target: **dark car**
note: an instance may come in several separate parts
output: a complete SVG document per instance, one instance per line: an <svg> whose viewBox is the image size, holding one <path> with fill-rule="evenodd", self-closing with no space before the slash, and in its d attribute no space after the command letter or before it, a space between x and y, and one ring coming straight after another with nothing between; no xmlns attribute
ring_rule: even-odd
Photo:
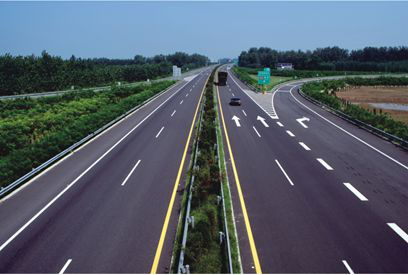
<svg viewBox="0 0 408 275"><path fill-rule="evenodd" d="M232 105L240 106L241 104L241 99L237 97L233 97L233 99L232 97L229 104Z"/></svg>

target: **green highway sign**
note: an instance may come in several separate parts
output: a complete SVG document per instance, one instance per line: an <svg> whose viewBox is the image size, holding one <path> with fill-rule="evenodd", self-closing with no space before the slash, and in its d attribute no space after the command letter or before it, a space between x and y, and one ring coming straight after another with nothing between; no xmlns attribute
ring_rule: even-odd
<svg viewBox="0 0 408 275"><path fill-rule="evenodd" d="M261 85L266 85L270 83L270 73L267 71L258 71L258 84Z"/></svg>
<svg viewBox="0 0 408 275"><path fill-rule="evenodd" d="M270 75L270 68L264 68L264 71L268 72Z"/></svg>

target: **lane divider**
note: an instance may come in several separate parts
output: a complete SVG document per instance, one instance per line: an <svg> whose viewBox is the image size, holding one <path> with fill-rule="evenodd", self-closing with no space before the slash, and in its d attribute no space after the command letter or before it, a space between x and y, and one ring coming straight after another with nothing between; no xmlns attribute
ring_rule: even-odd
<svg viewBox="0 0 408 275"><path fill-rule="evenodd" d="M290 131L288 130L286 131L289 136L294 137L296 136Z"/></svg>
<svg viewBox="0 0 408 275"><path fill-rule="evenodd" d="M349 264L348 264L346 260L344 260L342 261L349 273L350 274L354 274L354 272L351 268Z"/></svg>
<svg viewBox="0 0 408 275"><path fill-rule="evenodd" d="M156 135L155 137L158 138L162 131L163 131L164 127L165 126L163 126Z"/></svg>
<svg viewBox="0 0 408 275"><path fill-rule="evenodd" d="M222 108L221 100L220 99L218 85L217 90L218 104L220 111L221 119L224 131L226 141L229 153L231 160L231 164L234 176L238 194L246 229L250 246L252 256L255 268L256 274L261 274L262 272L255 243L247 211L240 183L236 167L235 162L230 143L228 133L226 126Z"/></svg>
<svg viewBox="0 0 408 275"><path fill-rule="evenodd" d="M293 187L294 185L294 184L285 171L277 159L275 159L275 161L278 166L288 181Z"/></svg>
<svg viewBox="0 0 408 275"><path fill-rule="evenodd" d="M305 143L301 142L298 143L307 151L310 151L311 150Z"/></svg>
<svg viewBox="0 0 408 275"><path fill-rule="evenodd" d="M387 223L388 226L392 229L407 243L408 243L408 234L404 231L395 223Z"/></svg>
<svg viewBox="0 0 408 275"><path fill-rule="evenodd" d="M64 273L72 261L72 259L69 259L65 264L59 273L60 274L64 274Z"/></svg>
<svg viewBox="0 0 408 275"><path fill-rule="evenodd" d="M362 201L368 201L368 199L360 192L353 186L349 183L344 183L345 186L356 196Z"/></svg>
<svg viewBox="0 0 408 275"><path fill-rule="evenodd" d="M328 170L334 170L333 168L322 159L321 158L317 158L318 161Z"/></svg>
<svg viewBox="0 0 408 275"><path fill-rule="evenodd" d="M138 160L134 167L133 167L128 175L122 183L121 186L124 186L134 171L138 166L140 164L141 160Z"/></svg>
<svg viewBox="0 0 408 275"><path fill-rule="evenodd" d="M202 98L208 81L208 77L203 88L198 102L196 108L188 136L185 146L183 154L173 189L169 204L164 221L158 244L152 265L150 274L156 274L162 251L170 219L174 204L176 195L184 165L193 130Z"/></svg>
<svg viewBox="0 0 408 275"><path fill-rule="evenodd" d="M254 125L253 128L254 130L258 136L258 137L262 137L261 136L255 127Z"/></svg>

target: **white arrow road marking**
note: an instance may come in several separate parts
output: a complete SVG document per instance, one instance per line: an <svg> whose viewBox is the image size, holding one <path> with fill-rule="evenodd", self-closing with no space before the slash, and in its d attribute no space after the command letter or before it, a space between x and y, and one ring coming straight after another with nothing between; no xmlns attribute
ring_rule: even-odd
<svg viewBox="0 0 408 275"><path fill-rule="evenodd" d="M350 274L354 274L353 270L351 268L347 262L347 261L344 260L342 261L349 273Z"/></svg>
<svg viewBox="0 0 408 275"><path fill-rule="evenodd" d="M65 264L59 273L59 274L63 274L68 267L72 261L72 259L69 259Z"/></svg>
<svg viewBox="0 0 408 275"><path fill-rule="evenodd" d="M353 186L349 183L344 183L345 186L355 195L362 201L368 201L368 199Z"/></svg>
<svg viewBox="0 0 408 275"><path fill-rule="evenodd" d="M261 121L261 122L265 127L269 127L269 125L265 122L265 118L261 117L262 116L257 116L257 120Z"/></svg>
<svg viewBox="0 0 408 275"><path fill-rule="evenodd" d="M408 243L408 234L401 229L397 224L393 223L387 223L387 225L393 229L398 235Z"/></svg>
<svg viewBox="0 0 408 275"><path fill-rule="evenodd" d="M234 115L232 118L232 120L234 120L236 124L237 127L241 127L239 120L240 120L239 117L238 117Z"/></svg>
<svg viewBox="0 0 408 275"><path fill-rule="evenodd" d="M242 111L245 116L247 116L246 112L243 110Z"/></svg>
<svg viewBox="0 0 408 275"><path fill-rule="evenodd" d="M301 124L304 128L308 128L308 126L302 122L307 121L309 122L310 120L309 118L305 117L302 118L296 119L297 122Z"/></svg>

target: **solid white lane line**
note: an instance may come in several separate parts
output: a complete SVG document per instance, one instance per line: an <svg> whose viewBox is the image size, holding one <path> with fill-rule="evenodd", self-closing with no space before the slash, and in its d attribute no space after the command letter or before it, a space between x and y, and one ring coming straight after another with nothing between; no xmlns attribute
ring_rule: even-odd
<svg viewBox="0 0 408 275"><path fill-rule="evenodd" d="M243 110L242 111L245 116L247 116L246 112Z"/></svg>
<svg viewBox="0 0 408 275"><path fill-rule="evenodd" d="M305 143L301 142L298 143L307 151L310 151L311 150Z"/></svg>
<svg viewBox="0 0 408 275"><path fill-rule="evenodd" d="M86 174L90 170L98 163L118 145L136 129L145 121L151 116L162 106L174 96L183 88L190 82L187 82L181 86L181 87L158 106L144 118L134 127L118 141L101 156L76 178L59 193L47 204L36 214L8 239L0 246L0 252L12 241L26 228L35 220L45 211L68 190Z"/></svg>
<svg viewBox="0 0 408 275"><path fill-rule="evenodd" d="M157 134L156 137L157 139L158 137L163 130L164 129L164 125Z"/></svg>
<svg viewBox="0 0 408 275"><path fill-rule="evenodd" d="M183 103L183 100L181 100L180 105Z"/></svg>
<svg viewBox="0 0 408 275"><path fill-rule="evenodd" d="M121 186L124 186L130 177L141 161L142 160L138 160L138 161L132 169L125 179L122 183Z"/></svg>
<svg viewBox="0 0 408 275"><path fill-rule="evenodd" d="M280 121L276 122L280 127L284 127L284 125L280 122L278 122Z"/></svg>
<svg viewBox="0 0 408 275"><path fill-rule="evenodd" d="M292 181L287 174L277 159L275 159L275 161L278 166L288 181L293 187L294 185Z"/></svg>
<svg viewBox="0 0 408 275"><path fill-rule="evenodd" d="M292 94L292 90L298 86L294 86L290 91L291 96L301 105L329 123L340 130L344 132L355 139L387 158L402 167L408 170L408 166L405 165L383 152L366 142L354 135L349 132L318 113L307 106L301 102Z"/></svg>
<svg viewBox="0 0 408 275"><path fill-rule="evenodd" d="M354 274L354 272L349 265L346 260L344 260L342 261L349 273L350 274Z"/></svg>
<svg viewBox="0 0 408 275"><path fill-rule="evenodd" d="M254 125L253 128L256 133L260 138L261 136L255 127Z"/></svg>
<svg viewBox="0 0 408 275"><path fill-rule="evenodd" d="M59 273L59 274L63 274L66 270L72 261L72 259L69 259L65 264Z"/></svg>
<svg viewBox="0 0 408 275"><path fill-rule="evenodd" d="M319 158L316 159L328 170L334 170L331 166L326 163L323 159Z"/></svg>
<svg viewBox="0 0 408 275"><path fill-rule="evenodd" d="M345 186L356 196L362 201L368 201L368 199L353 186L349 183L344 183Z"/></svg>
<svg viewBox="0 0 408 275"><path fill-rule="evenodd" d="M286 131L289 136L294 137L296 136L290 131L288 130Z"/></svg>
<svg viewBox="0 0 408 275"><path fill-rule="evenodd" d="M173 116L176 112L176 110L174 110L171 115L172 118Z"/></svg>
<svg viewBox="0 0 408 275"><path fill-rule="evenodd" d="M187 98L189 94L187 92L186 96Z"/></svg>
<svg viewBox="0 0 408 275"><path fill-rule="evenodd" d="M396 223L387 223L387 225L393 229L403 240L408 243L408 234L401 229Z"/></svg>

